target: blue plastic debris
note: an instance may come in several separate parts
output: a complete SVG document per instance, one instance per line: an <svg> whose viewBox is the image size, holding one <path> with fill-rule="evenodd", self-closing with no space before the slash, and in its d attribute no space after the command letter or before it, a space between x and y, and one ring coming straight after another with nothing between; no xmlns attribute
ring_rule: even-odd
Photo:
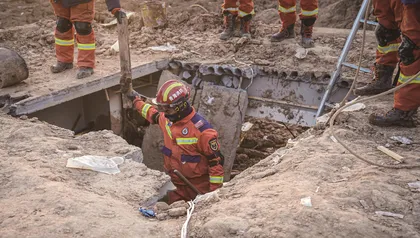
<svg viewBox="0 0 420 238"><path fill-rule="evenodd" d="M151 218L151 217L155 217L155 214L153 210L149 209L147 209L139 208L139 210L142 214L143 215L146 217Z"/></svg>

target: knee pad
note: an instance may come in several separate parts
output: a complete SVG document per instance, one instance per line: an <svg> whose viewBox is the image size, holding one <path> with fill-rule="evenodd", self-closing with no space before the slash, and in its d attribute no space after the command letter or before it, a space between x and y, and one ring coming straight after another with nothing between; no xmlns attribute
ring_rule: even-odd
<svg viewBox="0 0 420 238"><path fill-rule="evenodd" d="M382 46L386 46L388 43L393 41L399 38L401 34L400 30L398 29L388 29L381 25L382 24L377 24L379 25L375 28L375 35L379 45Z"/></svg>
<svg viewBox="0 0 420 238"><path fill-rule="evenodd" d="M416 60L414 54L414 50L416 49L420 49L411 39L404 35L403 34L403 39L398 49L398 54L400 58L402 63L405 65L409 65L415 62Z"/></svg>
<svg viewBox="0 0 420 238"><path fill-rule="evenodd" d="M76 32L81 35L89 35L92 31L92 27L91 23L85 22L76 22L74 23L76 31Z"/></svg>
<svg viewBox="0 0 420 238"><path fill-rule="evenodd" d="M316 18L305 18L307 19L302 19L302 23L306 26L313 26L316 20Z"/></svg>
<svg viewBox="0 0 420 238"><path fill-rule="evenodd" d="M58 17L58 18L56 22L56 26L57 30L61 33L64 33L68 31L72 28L72 24L70 20L66 19L67 18Z"/></svg>

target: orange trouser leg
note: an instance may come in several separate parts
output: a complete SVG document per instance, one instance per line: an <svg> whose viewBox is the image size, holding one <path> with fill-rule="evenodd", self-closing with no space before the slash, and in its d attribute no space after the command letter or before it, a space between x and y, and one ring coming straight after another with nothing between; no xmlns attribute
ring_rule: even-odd
<svg viewBox="0 0 420 238"><path fill-rule="evenodd" d="M197 193L192 190L189 186L185 185L176 185L176 190L168 192L169 204L181 200L187 201L194 200L197 195ZM202 194L207 193L210 191L210 185L207 177L207 181L199 181L202 179L199 179L198 183L193 182L195 181L190 180L190 181Z"/></svg>
<svg viewBox="0 0 420 238"><path fill-rule="evenodd" d="M87 67L94 68L95 64L95 37L93 29L90 34L84 35L86 34L81 34L76 30L76 38L78 46L78 63L77 63L79 67ZM91 1L91 2L80 4L71 8L70 11L71 11L70 16L72 22L81 22L92 23L94 18L94 13L95 1Z"/></svg>
<svg viewBox="0 0 420 238"><path fill-rule="evenodd" d="M282 21L282 29L286 28L292 24L294 24L296 21L296 0L279 0L279 7L278 9L281 21Z"/></svg>
<svg viewBox="0 0 420 238"><path fill-rule="evenodd" d="M74 33L73 28L65 32L61 32L56 28L54 33L55 37L55 41L56 55L57 61L68 63L72 63L74 56L73 57L74 51L74 39L73 37ZM64 18L70 20L70 9L63 7L60 3L56 3L52 0L49 0L54 10L54 12L57 17Z"/></svg>
<svg viewBox="0 0 420 238"><path fill-rule="evenodd" d="M400 0L385 0L387 1L379 0L373 0L374 13L375 17L377 17L379 24L388 29L398 29L401 22L402 12L402 4ZM376 63L384 65L391 66L395 67L399 61L398 56L398 48L401 41L401 37L383 46L378 45L376 52Z"/></svg>
<svg viewBox="0 0 420 238"><path fill-rule="evenodd" d="M300 5L301 3L301 11L300 16L299 14L300 19L317 18L318 14L318 0L301 0Z"/></svg>
<svg viewBox="0 0 420 238"><path fill-rule="evenodd" d="M408 5L403 5L403 17L401 26L401 30L403 35L409 38L420 48L420 4L410 4ZM413 110L420 107L420 77L418 77L405 87L397 91L394 96L394 107L401 110L406 111ZM399 83L403 83L416 74L420 71L420 50L416 48L413 52L415 60L416 61L408 65L404 65L403 63L400 63L400 71Z"/></svg>
<svg viewBox="0 0 420 238"><path fill-rule="evenodd" d="M239 16L242 17L243 17L250 14L254 14L254 5L253 0L239 0L240 5L239 6Z"/></svg>
<svg viewBox="0 0 420 238"><path fill-rule="evenodd" d="M222 11L228 11L232 14L237 15L238 13L238 7L236 3L237 3L237 0L224 0L224 3L222 5Z"/></svg>

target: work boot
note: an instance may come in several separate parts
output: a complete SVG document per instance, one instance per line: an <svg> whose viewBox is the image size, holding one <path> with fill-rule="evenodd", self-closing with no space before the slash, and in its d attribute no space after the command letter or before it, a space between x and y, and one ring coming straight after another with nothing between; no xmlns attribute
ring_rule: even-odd
<svg viewBox="0 0 420 238"><path fill-rule="evenodd" d="M355 95L364 96L366 96L378 94L386 91L392 88L393 74L395 67L391 66L388 66L375 63L374 68L374 77L372 81L368 85L358 88L355 89L354 92Z"/></svg>
<svg viewBox="0 0 420 238"><path fill-rule="evenodd" d="M226 40L232 37L234 33L235 25L236 15L231 14L230 12L226 11L224 14L224 25L225 29L224 30L221 34L219 38L221 39L219 40Z"/></svg>
<svg viewBox="0 0 420 238"><path fill-rule="evenodd" d="M274 42L280 42L286 39L293 38L295 37L294 26L294 24L292 24L285 28L281 27L283 28L277 33L271 36L271 41Z"/></svg>
<svg viewBox="0 0 420 238"><path fill-rule="evenodd" d="M311 18L307 19L302 19L301 24L301 37L302 35L301 43L304 48L313 48L314 46L314 42L312 38L313 29L313 25L314 25L316 19L314 18Z"/></svg>
<svg viewBox="0 0 420 238"><path fill-rule="evenodd" d="M417 109L409 111L404 111L394 108L392 110L388 111L385 115L371 114L369 117L369 123L375 125L383 127L390 126L414 127L415 127L415 123L413 117L417 110Z"/></svg>
<svg viewBox="0 0 420 238"><path fill-rule="evenodd" d="M251 38L250 27L252 15L250 14L243 17L241 19L241 37Z"/></svg>
<svg viewBox="0 0 420 238"><path fill-rule="evenodd" d="M50 69L52 73L59 73L64 71L68 69L72 69L73 67L73 63L66 63L58 61L57 62L56 64L51 66Z"/></svg>
<svg viewBox="0 0 420 238"><path fill-rule="evenodd" d="M90 76L94 73L93 68L87 67L80 67L78 72L77 75L77 79L80 79L85 78Z"/></svg>

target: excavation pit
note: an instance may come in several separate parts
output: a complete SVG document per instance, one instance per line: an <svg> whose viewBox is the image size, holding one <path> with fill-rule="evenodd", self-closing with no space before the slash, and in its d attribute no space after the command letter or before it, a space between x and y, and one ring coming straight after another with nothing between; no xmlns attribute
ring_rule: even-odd
<svg viewBox="0 0 420 238"><path fill-rule="evenodd" d="M210 121L219 132L221 143L226 147L224 152L227 159L225 166L226 181L286 144L287 140L297 136L307 128L315 125L315 116L317 109L331 76L329 72L306 72L282 70L268 67L204 64L178 61L160 61L138 66L133 69L133 89L146 96L153 98L160 84L172 78L178 78L189 84L193 90L191 100L197 111ZM10 113L15 116L25 115L38 118L51 124L74 131L77 136L90 131L111 130L132 144L142 148L144 158L143 162L150 168L163 171L163 162L160 149L163 145L162 136L156 126L151 126L136 112L122 107L121 93L119 91L119 72L85 84L79 84L45 95L27 98L10 106ZM339 102L348 91L349 82L341 78L330 97L329 105ZM253 123L257 129L253 135L253 141L246 137L246 132L240 132L241 125L244 121Z"/></svg>

